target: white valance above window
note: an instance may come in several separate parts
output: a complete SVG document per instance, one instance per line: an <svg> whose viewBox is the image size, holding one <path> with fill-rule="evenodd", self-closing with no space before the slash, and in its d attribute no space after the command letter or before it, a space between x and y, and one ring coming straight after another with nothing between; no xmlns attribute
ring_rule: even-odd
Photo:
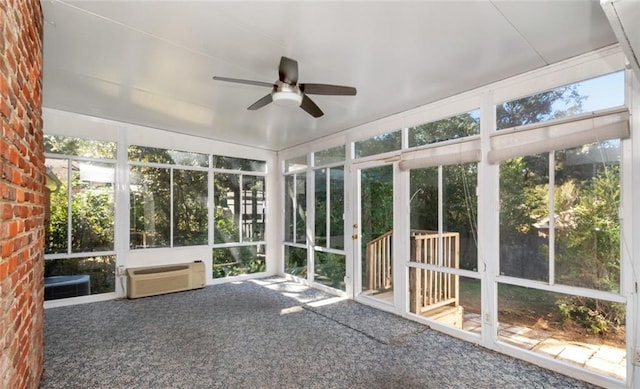
<svg viewBox="0 0 640 389"><path fill-rule="evenodd" d="M630 137L629 114L627 107L596 112L514 128L510 130L502 130L491 136L491 149L487 155L489 163L494 163L518 156L533 155L554 150L559 150L612 139L624 139Z"/></svg>
<svg viewBox="0 0 640 389"><path fill-rule="evenodd" d="M406 170L431 167L443 165L443 166L461 163L476 162L481 160L480 139L474 139L472 140L459 141L452 144L444 145L440 145L402 153L401 160L399 166L401 170Z"/></svg>

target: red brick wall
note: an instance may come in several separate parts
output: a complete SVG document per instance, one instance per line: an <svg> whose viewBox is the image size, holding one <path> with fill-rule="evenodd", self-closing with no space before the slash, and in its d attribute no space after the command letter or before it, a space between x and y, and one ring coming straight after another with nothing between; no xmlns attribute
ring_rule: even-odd
<svg viewBox="0 0 640 389"><path fill-rule="evenodd" d="M0 6L0 253L0 388L37 388L41 377L43 365L43 333L44 187L45 182L41 106L42 57L42 11L38 0L1 0Z"/></svg>

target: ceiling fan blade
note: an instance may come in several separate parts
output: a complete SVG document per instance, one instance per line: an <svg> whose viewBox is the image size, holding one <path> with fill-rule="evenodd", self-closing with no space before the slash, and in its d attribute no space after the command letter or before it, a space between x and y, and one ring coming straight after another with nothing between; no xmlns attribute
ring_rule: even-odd
<svg viewBox="0 0 640 389"><path fill-rule="evenodd" d="M298 82L298 64L295 60L282 56L279 67L279 80L284 83L294 85Z"/></svg>
<svg viewBox="0 0 640 389"><path fill-rule="evenodd" d="M259 109L272 102L273 101L271 93L263 97L247 108L249 110L255 110Z"/></svg>
<svg viewBox="0 0 640 389"><path fill-rule="evenodd" d="M352 96L357 94L356 88L346 86L323 84L303 83L298 86L302 92L306 94L325 95L348 95Z"/></svg>
<svg viewBox="0 0 640 389"><path fill-rule="evenodd" d="M300 107L315 118L317 118L323 116L324 114L320 108L309 98L305 95L303 95L303 99L301 104Z"/></svg>
<svg viewBox="0 0 640 389"><path fill-rule="evenodd" d="M256 81L250 80L238 79L223 77L214 76L212 80L220 81L236 83L258 86L273 88L275 84L266 82Z"/></svg>

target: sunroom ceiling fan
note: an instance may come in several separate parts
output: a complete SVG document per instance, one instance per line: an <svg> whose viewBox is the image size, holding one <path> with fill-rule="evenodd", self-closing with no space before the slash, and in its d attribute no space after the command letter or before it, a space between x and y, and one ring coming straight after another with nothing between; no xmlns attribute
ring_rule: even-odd
<svg viewBox="0 0 640 389"><path fill-rule="evenodd" d="M356 89L352 87L336 85L307 83L298 83L298 65L297 61L283 56L280 61L279 68L279 79L273 83L214 76L213 80L245 84L257 86L268 87L272 89L270 93L263 97L247 108L249 110L256 110L263 107L272 102L279 104L295 104L311 115L316 118L320 117L325 113L306 95L343 95L352 96L356 95Z"/></svg>

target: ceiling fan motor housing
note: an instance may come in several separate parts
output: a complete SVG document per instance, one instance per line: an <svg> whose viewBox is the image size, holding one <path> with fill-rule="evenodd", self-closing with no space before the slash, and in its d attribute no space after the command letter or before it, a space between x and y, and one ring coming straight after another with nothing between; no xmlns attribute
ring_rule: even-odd
<svg viewBox="0 0 640 389"><path fill-rule="evenodd" d="M276 81L274 88L272 92L272 96L273 102L279 105L284 106L293 106L291 105L299 106L301 105L303 98L302 92L300 90L296 85L291 85L280 81Z"/></svg>

